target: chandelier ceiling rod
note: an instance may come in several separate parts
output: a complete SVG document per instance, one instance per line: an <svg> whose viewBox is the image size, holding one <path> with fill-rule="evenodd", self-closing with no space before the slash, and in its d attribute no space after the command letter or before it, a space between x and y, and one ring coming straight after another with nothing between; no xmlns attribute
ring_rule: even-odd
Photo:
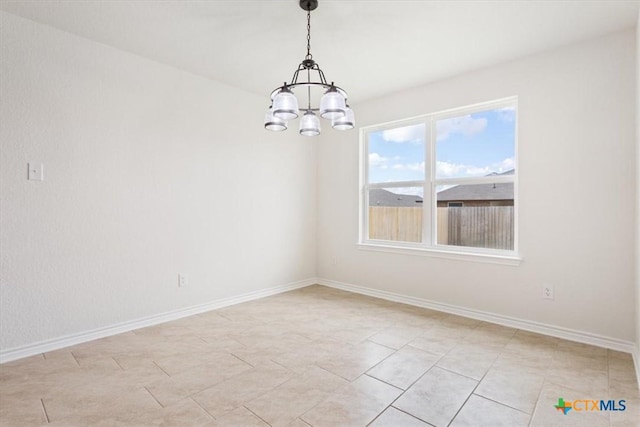
<svg viewBox="0 0 640 427"><path fill-rule="evenodd" d="M299 127L300 135L315 136L320 134L320 121L316 115L316 111L323 119L330 120L333 128L339 130L353 129L355 122L353 112L346 103L348 93L333 83L329 84L323 72L313 58L311 51L311 11L316 9L318 5L318 0L299 0L299 6L307 12L307 54L294 72L290 83L285 83L271 92L271 105L265 117L265 129L273 131L282 131L288 129L288 121L296 118L303 112ZM294 89L306 87L306 108L300 110L298 100L294 93ZM317 107L312 106L312 90L324 92ZM306 71L307 79L303 81L299 81L300 71ZM317 80L312 80L312 71L317 75Z"/></svg>

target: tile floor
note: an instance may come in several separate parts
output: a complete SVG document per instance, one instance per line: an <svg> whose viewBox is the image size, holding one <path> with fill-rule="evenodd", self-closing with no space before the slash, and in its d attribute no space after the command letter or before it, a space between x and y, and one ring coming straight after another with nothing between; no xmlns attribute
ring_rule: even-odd
<svg viewBox="0 0 640 427"><path fill-rule="evenodd" d="M451 315L348 293L320 286L310 287L0 365L0 426L301 426L492 426L640 426L640 396L630 355ZM565 416L553 407L561 396L566 401L577 399L625 399L626 411L570 412Z"/></svg>

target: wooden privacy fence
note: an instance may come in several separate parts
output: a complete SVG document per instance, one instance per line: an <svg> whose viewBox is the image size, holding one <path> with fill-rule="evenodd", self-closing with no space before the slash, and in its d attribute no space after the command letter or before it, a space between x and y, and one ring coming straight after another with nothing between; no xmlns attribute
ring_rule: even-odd
<svg viewBox="0 0 640 427"><path fill-rule="evenodd" d="M369 239L392 240L410 242L422 242L422 223L423 209L418 207L398 207L377 206L369 208Z"/></svg>
<svg viewBox="0 0 640 427"><path fill-rule="evenodd" d="M482 206L480 207L449 207L437 208L437 230L438 244L512 250L514 246L514 219L513 206ZM418 242L422 242L422 208L416 207L389 207L371 206L369 210L369 237L373 239Z"/></svg>

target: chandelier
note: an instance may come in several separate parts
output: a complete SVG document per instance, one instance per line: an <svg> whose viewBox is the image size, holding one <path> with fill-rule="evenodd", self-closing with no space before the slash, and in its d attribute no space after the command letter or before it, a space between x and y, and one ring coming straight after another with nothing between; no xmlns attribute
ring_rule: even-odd
<svg viewBox="0 0 640 427"><path fill-rule="evenodd" d="M273 90L270 96L271 104L265 118L264 128L271 131L285 131L288 127L288 121L295 119L302 115L299 126L299 134L306 136L314 136L319 135L321 130L320 123L317 113L324 119L331 121L331 125L334 129L341 130L353 129L355 123L353 110L347 105L347 93L333 82L329 84L318 64L313 59L311 52L311 36L310 12L318 7L318 0L299 0L299 6L307 12L307 54L294 73L290 83L285 81L283 85ZM304 94L306 98L301 109L294 91ZM317 101L320 97L319 106Z"/></svg>

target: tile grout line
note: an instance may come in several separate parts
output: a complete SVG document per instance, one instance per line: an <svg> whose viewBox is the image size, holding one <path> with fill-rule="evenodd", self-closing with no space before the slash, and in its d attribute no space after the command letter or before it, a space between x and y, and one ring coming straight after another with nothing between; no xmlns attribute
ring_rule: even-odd
<svg viewBox="0 0 640 427"><path fill-rule="evenodd" d="M447 425L451 425L456 418L467 403L472 395L475 395L479 397L485 397L479 394L475 394L475 392L487 375L496 362L504 352L504 349L517 333L518 329L516 329L514 333L507 342L502 346L498 356L494 359L490 365L479 380L468 377L466 377L478 382L463 403L458 409ZM530 415L530 421L532 416ZM464 376L466 375L458 374Z"/></svg>
<svg viewBox="0 0 640 427"><path fill-rule="evenodd" d="M159 368L157 369L160 369L163 373L169 377L171 377L171 375L167 372L159 365L156 363L158 362L152 361L153 364Z"/></svg>
<svg viewBox="0 0 640 427"><path fill-rule="evenodd" d="M398 400L425 375L432 369L436 366L436 365L451 349L440 356L428 369L413 382L407 387L407 389L402 391L402 393L394 399L376 416L372 422L380 416L384 412L391 407L400 410L400 409L392 405ZM406 346L412 347L407 343L401 348L408 347ZM413 417L425 422L427 422L419 418L412 415ZM418 350L424 351L429 354L427 351L413 347ZM429 353L432 354L436 353Z"/></svg>
<svg viewBox="0 0 640 427"><path fill-rule="evenodd" d="M234 320L228 317L221 313L215 313L217 314L223 318L231 322L235 322ZM215 309L214 311L216 311Z"/></svg>
<svg viewBox="0 0 640 427"><path fill-rule="evenodd" d="M533 409L531 415L529 425L532 425L533 419L541 397L546 384L547 384L547 379L551 366L550 364L545 372L542 384L535 401ZM551 358L551 365L555 359L555 353L559 350L557 349L559 341L555 345Z"/></svg>
<svg viewBox="0 0 640 427"><path fill-rule="evenodd" d="M257 414L246 406L246 405L241 406L244 408L266 424L271 427L272 425ZM298 418L297 416L296 418ZM295 418L294 419L295 421Z"/></svg>
<svg viewBox="0 0 640 427"><path fill-rule="evenodd" d="M504 350L508 344L508 343L503 346L502 350L485 373L480 381L478 385L480 385L480 382L485 378L488 373L494 366L498 360L505 352ZM543 384L539 392L533 407L531 414L529 414L529 424L531 424L536 407L541 393L544 386L544 379ZM526 413L526 412L510 406L496 400L495 402L503 405L518 411ZM519 331L523 331L520 329L516 329L516 331L509 341L512 341ZM478 396L489 400L494 401L494 400L480 394L476 394ZM545 372L545 379L548 372L548 368ZM516 355L519 353L512 353L507 352L507 353ZM475 394L475 388L474 390L471 394Z"/></svg>
<svg viewBox="0 0 640 427"><path fill-rule="evenodd" d="M391 405L389 405L386 409L376 416L376 417L370 424L374 422L376 418L377 419L378 419L380 415L386 411L387 409L392 408L409 416L417 420L418 420L426 425L431 427L435 427L434 425L406 411Z"/></svg>
<svg viewBox="0 0 640 427"><path fill-rule="evenodd" d="M460 406L454 415L451 419L447 424L447 426L450 426L462 410L469 400L471 396L475 394L475 390L477 389L480 384L482 379L486 376L487 371L483 376L481 380L478 380L476 385L466 398L462 405L460 405Z"/></svg>
<svg viewBox="0 0 640 427"><path fill-rule="evenodd" d="M395 350L375 365L367 370L356 377L353 381L340 375L330 371L327 369L317 364L318 361L314 362L314 366L315 366L322 370L347 381L348 384L345 384L345 386L350 385L363 375L367 375L369 377L382 382L400 390L403 390L399 388L366 374L370 370L397 352L397 350ZM328 395L315 405L311 408L297 417L299 418L306 414L314 409L326 400L330 396ZM366 339L357 344L361 344L366 341L371 342ZM381 413L389 407L387 406L384 410L379 413ZM380 344L374 343L374 344L383 346ZM306 423L303 419L302 421ZM389 348L384 346L382 347ZM372 334L372 336L376 334ZM379 414L375 417L379 416Z"/></svg>
<svg viewBox="0 0 640 427"><path fill-rule="evenodd" d="M116 357L111 357L118 366L122 371L126 371L125 370L115 358Z"/></svg>
<svg viewBox="0 0 640 427"><path fill-rule="evenodd" d="M269 361L283 368L289 372L293 373L294 374L299 375L294 370L272 359L269 359Z"/></svg>
<svg viewBox="0 0 640 427"><path fill-rule="evenodd" d="M204 411L215 421L216 419L216 417L214 416L205 408L196 400L193 397L193 395L186 397L191 400L199 407Z"/></svg>
<svg viewBox="0 0 640 427"><path fill-rule="evenodd" d="M165 408L165 406L152 394L146 386L143 386L143 387L152 398L159 404L161 408Z"/></svg>
<svg viewBox="0 0 640 427"><path fill-rule="evenodd" d="M343 376L330 371L327 369L321 366L316 363L314 363L314 366L320 369L346 381L350 384L356 380L351 381L350 379L343 377ZM356 378L357 379L360 375Z"/></svg>
<svg viewBox="0 0 640 427"><path fill-rule="evenodd" d="M354 380L354 382L358 379L362 377L362 376L366 376L373 379L377 381L379 381L400 391L402 395L406 390L402 389L402 388L392 384L386 381L379 378L373 376L365 372L366 373L364 373Z"/></svg>
<svg viewBox="0 0 640 427"><path fill-rule="evenodd" d="M474 395L479 398L487 400L495 403L499 405L522 413L530 416L533 414L526 413L528 412L522 410L506 404L497 400L474 393L471 394Z"/></svg>
<svg viewBox="0 0 640 427"><path fill-rule="evenodd" d="M367 342L382 346L389 349L395 351L393 352L397 352L399 349L383 344L373 341L367 338L360 343ZM401 348L405 346L407 345L403 345Z"/></svg>
<svg viewBox="0 0 640 427"><path fill-rule="evenodd" d="M81 366L77 358L73 352L74 351L70 351L70 353L75 361L80 368Z"/></svg>
<svg viewBox="0 0 640 427"><path fill-rule="evenodd" d="M480 383L481 379L474 378L462 373L458 372L446 367L441 366L437 366L438 368L453 374L458 375L465 378L470 379L476 382ZM482 379L483 379L486 373L484 373Z"/></svg>
<svg viewBox="0 0 640 427"><path fill-rule="evenodd" d="M252 367L253 368L257 367L256 366L244 360L232 352L229 352L230 355L242 362Z"/></svg>
<svg viewBox="0 0 640 427"><path fill-rule="evenodd" d="M49 423L51 422L43 400L43 398L41 398L40 400L46 419L48 424Z"/></svg>

